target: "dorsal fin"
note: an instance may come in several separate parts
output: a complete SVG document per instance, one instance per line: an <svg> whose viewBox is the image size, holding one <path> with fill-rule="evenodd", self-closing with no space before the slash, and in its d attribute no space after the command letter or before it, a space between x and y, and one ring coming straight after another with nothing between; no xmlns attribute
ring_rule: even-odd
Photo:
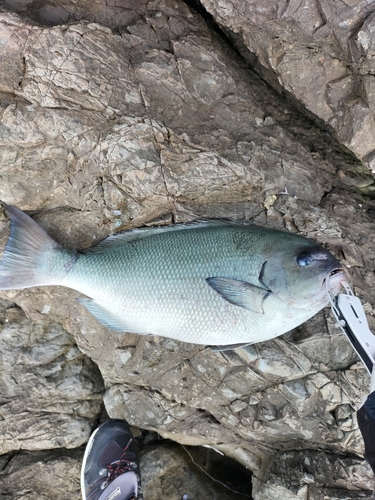
<svg viewBox="0 0 375 500"><path fill-rule="evenodd" d="M84 250L80 253L92 253L99 252L110 247L114 247L133 241L142 239L151 235L176 232L183 230L192 230L205 227L209 227L231 225L241 225L243 224L234 221L218 219L213 219L209 220L199 220L190 222L165 226L158 226L137 228L118 233L110 236L93 247Z"/></svg>

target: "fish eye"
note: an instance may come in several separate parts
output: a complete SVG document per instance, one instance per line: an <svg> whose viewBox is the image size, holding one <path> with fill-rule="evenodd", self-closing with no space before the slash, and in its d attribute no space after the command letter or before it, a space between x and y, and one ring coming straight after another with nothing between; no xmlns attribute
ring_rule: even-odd
<svg viewBox="0 0 375 500"><path fill-rule="evenodd" d="M314 259L313 260L313 256L310 253L306 252L301 252L297 257L297 262L299 266L304 267L310 265Z"/></svg>

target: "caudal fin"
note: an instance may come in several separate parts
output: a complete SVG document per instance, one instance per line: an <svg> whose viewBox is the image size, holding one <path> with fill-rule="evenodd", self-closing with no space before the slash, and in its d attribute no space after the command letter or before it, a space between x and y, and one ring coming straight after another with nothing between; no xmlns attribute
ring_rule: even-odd
<svg viewBox="0 0 375 500"><path fill-rule="evenodd" d="M9 239L2 259L0 262L0 290L28 288L28 287L54 284L57 282L47 273L48 262L55 251L61 247L30 217L16 207L7 205L2 203L9 215L11 224L11 229Z"/></svg>

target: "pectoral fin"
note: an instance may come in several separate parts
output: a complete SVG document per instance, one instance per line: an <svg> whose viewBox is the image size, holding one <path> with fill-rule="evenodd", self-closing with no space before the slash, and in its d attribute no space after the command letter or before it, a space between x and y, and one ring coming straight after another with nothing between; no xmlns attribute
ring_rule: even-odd
<svg viewBox="0 0 375 500"><path fill-rule="evenodd" d="M77 301L84 306L101 324L110 329L118 332L122 332L137 333L132 331L124 322L112 313L107 310L93 300L94 299L81 298Z"/></svg>
<svg viewBox="0 0 375 500"><path fill-rule="evenodd" d="M226 278L216 277L211 277L206 279L207 283L226 300L232 304L250 310L250 311L262 314L264 313L263 306L264 301L271 292L269 290L261 288L248 282Z"/></svg>

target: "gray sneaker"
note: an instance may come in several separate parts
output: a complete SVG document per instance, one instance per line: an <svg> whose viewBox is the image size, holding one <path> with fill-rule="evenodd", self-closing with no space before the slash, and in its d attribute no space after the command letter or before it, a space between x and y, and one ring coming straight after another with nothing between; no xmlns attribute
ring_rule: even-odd
<svg viewBox="0 0 375 500"><path fill-rule="evenodd" d="M81 469L81 487L83 500L143 500L141 485L139 465L136 453L136 446L129 427L126 422L119 420L109 420L97 428L91 436L86 448Z"/></svg>

